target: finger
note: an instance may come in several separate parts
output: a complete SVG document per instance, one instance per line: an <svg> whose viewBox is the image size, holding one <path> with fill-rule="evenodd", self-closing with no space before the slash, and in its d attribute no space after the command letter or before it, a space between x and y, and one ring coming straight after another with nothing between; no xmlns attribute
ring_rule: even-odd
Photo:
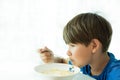
<svg viewBox="0 0 120 80"><path fill-rule="evenodd" d="M38 53L42 53L43 49L38 49L38 51L37 49Z"/></svg>
<svg viewBox="0 0 120 80"><path fill-rule="evenodd" d="M51 57L53 55L51 53L47 52L40 55L42 57L46 56L47 57Z"/></svg>
<svg viewBox="0 0 120 80"><path fill-rule="evenodd" d="M49 48L45 46L44 49L45 50L51 52L52 52Z"/></svg>
<svg viewBox="0 0 120 80"><path fill-rule="evenodd" d="M53 59L50 57L42 57L41 59L44 61L51 61Z"/></svg>
<svg viewBox="0 0 120 80"><path fill-rule="evenodd" d="M51 57L43 56L45 57L41 57L42 60L47 59L51 59Z"/></svg>
<svg viewBox="0 0 120 80"><path fill-rule="evenodd" d="M42 61L46 63L52 62L46 59Z"/></svg>
<svg viewBox="0 0 120 80"><path fill-rule="evenodd" d="M50 57L42 57L41 59L45 62L51 62L52 58Z"/></svg>
<svg viewBox="0 0 120 80"><path fill-rule="evenodd" d="M46 47L45 45L44 49L48 49L47 45Z"/></svg>
<svg viewBox="0 0 120 80"><path fill-rule="evenodd" d="M41 53L50 52L48 50L40 49L38 49L38 53L40 53L43 54Z"/></svg>

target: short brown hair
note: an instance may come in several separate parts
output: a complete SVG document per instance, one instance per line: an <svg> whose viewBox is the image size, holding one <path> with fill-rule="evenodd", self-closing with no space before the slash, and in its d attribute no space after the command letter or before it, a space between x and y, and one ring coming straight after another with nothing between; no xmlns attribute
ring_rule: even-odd
<svg viewBox="0 0 120 80"><path fill-rule="evenodd" d="M101 42L102 46L102 51L105 52L108 50L109 45L111 41L112 33L112 29L110 24L106 19L99 15L94 13L84 13L80 14L76 16L71 20L70 20L64 28L63 33L63 38L66 44L73 43L81 43L87 46L88 46L92 39L97 39Z"/></svg>

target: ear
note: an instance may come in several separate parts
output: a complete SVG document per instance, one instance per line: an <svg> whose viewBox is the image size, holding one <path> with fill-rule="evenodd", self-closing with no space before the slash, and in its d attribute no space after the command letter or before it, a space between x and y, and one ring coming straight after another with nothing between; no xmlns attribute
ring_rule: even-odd
<svg viewBox="0 0 120 80"><path fill-rule="evenodd" d="M101 48L101 44L99 40L97 39L92 39L91 41L91 45L92 53L94 53L98 52Z"/></svg>

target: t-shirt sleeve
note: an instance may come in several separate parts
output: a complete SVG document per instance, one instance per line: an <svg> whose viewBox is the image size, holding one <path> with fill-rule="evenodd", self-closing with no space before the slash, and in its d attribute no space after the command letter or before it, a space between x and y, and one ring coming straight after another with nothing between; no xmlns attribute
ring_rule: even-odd
<svg viewBox="0 0 120 80"><path fill-rule="evenodd" d="M119 65L115 65L115 66L110 69L112 70L109 70L107 78L107 80L120 80L120 63Z"/></svg>

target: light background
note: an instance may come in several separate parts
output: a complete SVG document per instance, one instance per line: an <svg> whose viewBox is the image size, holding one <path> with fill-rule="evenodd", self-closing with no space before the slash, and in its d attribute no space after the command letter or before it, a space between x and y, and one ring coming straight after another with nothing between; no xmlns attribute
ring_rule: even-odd
<svg viewBox="0 0 120 80"><path fill-rule="evenodd" d="M111 24L113 29L113 35L111 43L109 50L110 52L114 53L117 59L120 59L120 52L119 45L120 37L119 33L120 29L120 4L119 6L120 2L119 0L71 0L0 0L0 76L1 74L0 79L3 80L33 80L35 79L32 73L34 66L35 66L41 63L37 49L38 49L44 46L48 46L56 55L64 57L67 57L66 54L67 47L64 42L62 36L63 27L67 24L66 23L76 15L83 12L92 12L97 13L101 15L107 19Z"/></svg>

